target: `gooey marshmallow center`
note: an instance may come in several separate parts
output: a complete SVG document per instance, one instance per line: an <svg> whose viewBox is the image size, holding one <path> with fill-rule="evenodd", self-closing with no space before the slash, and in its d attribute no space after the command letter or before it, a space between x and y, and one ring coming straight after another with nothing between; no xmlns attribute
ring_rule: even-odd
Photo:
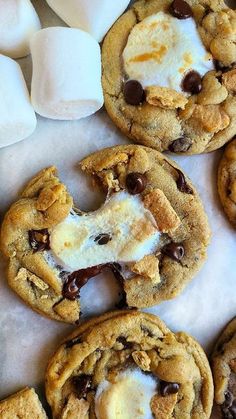
<svg viewBox="0 0 236 419"><path fill-rule="evenodd" d="M151 399L156 392L157 382L151 375L147 375L139 370L127 370L127 371L119 374L114 383L112 383L106 380L100 383L97 389L95 397L95 411L97 419L128 419L132 418L139 419L153 419L153 415L150 406Z"/></svg>
<svg viewBox="0 0 236 419"><path fill-rule="evenodd" d="M163 12L159 12L150 16L134 26L129 36L127 44L123 52L123 60L125 72L130 79L134 79L140 82L144 88L154 85L173 89L182 93L181 84L185 74L189 71L193 70L197 72L202 76L209 71L214 69L212 57L205 48L202 42L195 23L194 19L190 18L184 20L180 20Z"/></svg>
<svg viewBox="0 0 236 419"><path fill-rule="evenodd" d="M85 215L71 214L62 222L55 227L50 233L50 246L53 254L58 259L60 263L70 271L74 271L101 264L116 262L133 262L141 259L146 255L154 251L159 241L160 234L157 229L155 221L150 211L145 208L141 199L138 195L133 196L124 191L112 195L99 210ZM106 244L99 244L99 235L107 234L110 239Z"/></svg>

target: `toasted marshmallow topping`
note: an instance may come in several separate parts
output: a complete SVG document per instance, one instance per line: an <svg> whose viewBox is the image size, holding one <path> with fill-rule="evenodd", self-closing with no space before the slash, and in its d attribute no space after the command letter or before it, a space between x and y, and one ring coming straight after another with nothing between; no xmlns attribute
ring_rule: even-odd
<svg viewBox="0 0 236 419"><path fill-rule="evenodd" d="M151 399L156 392L157 384L156 380L152 376L142 373L141 370L127 370L127 371L118 375L114 383L105 380L99 384L95 397L95 411L97 419L128 419L132 418L139 419L153 419L153 417L150 406Z"/></svg>
<svg viewBox="0 0 236 419"><path fill-rule="evenodd" d="M59 224L51 231L50 240L50 245L53 253L64 267L72 271L110 262L132 262L140 259L151 252L153 252L158 244L160 235L157 229L156 223L150 211L145 208L139 196L133 196L124 191L112 195L98 211L85 215L70 214L63 222Z"/></svg>
<svg viewBox="0 0 236 419"><path fill-rule="evenodd" d="M190 18L184 20L180 20L162 12L156 14L148 17L141 22L135 25L129 36L128 41L123 53L124 69L130 79L134 79L140 82L144 88L154 85L170 88L182 93L181 84L184 76L189 70L194 70L202 76L207 72L214 69L212 57L206 50L201 40L194 20Z"/></svg>

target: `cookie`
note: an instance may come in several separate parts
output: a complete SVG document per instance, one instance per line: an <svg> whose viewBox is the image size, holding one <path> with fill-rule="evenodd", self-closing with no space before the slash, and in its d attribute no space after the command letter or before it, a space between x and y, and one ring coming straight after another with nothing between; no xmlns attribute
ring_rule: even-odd
<svg viewBox="0 0 236 419"><path fill-rule="evenodd" d="M20 418L25 419L47 419L46 414L36 393L33 388L29 388L27 387L16 393L4 400L0 401L0 419L16 419Z"/></svg>
<svg viewBox="0 0 236 419"><path fill-rule="evenodd" d="M230 221L235 228L236 226L236 139L234 139L226 148L220 163L218 171L218 190L221 202L223 206L225 212Z"/></svg>
<svg viewBox="0 0 236 419"><path fill-rule="evenodd" d="M75 412L81 412L79 417L104 419L121 417L123 419L133 418L140 419L147 418L206 419L210 417L213 399L213 386L211 373L205 353L198 343L190 336L182 332L173 334L158 317L143 312L126 311L108 313L81 325L60 347L50 361L46 375L46 397L52 409L54 418L69 418L69 411L72 417L77 417Z"/></svg>
<svg viewBox="0 0 236 419"><path fill-rule="evenodd" d="M43 170L28 184L19 201L12 205L4 219L1 232L1 243L2 251L9 260L8 279L10 286L34 309L55 319L76 324L80 315L80 291L89 279L106 270L112 271L123 290L123 299L119 306L140 307L148 307L177 296L200 268L206 257L206 252L210 234L207 218L197 192L189 180L174 162L153 149L135 145L128 145L105 149L89 156L81 162L81 169L92 177L93 181L100 185L107 197L101 208L92 213L84 213L74 207L73 199L58 178L54 167Z"/></svg>
<svg viewBox="0 0 236 419"><path fill-rule="evenodd" d="M227 326L219 338L212 355L212 367L215 390L215 401L221 407L222 418L228 419L232 419L236 418L236 316Z"/></svg>
<svg viewBox="0 0 236 419"><path fill-rule="evenodd" d="M236 11L228 7L223 0L173 0L139 0L133 4L127 12L121 16L108 33L104 41L102 50L103 74L103 87L107 112L111 118L124 134L137 143L152 147L159 151L168 150L175 153L188 154L195 154L214 151L232 139L236 132Z"/></svg>

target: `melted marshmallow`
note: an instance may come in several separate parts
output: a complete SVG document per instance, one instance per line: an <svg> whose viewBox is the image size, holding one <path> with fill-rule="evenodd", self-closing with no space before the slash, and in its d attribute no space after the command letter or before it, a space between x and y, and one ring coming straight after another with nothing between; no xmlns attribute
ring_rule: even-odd
<svg viewBox="0 0 236 419"><path fill-rule="evenodd" d="M213 61L211 56L206 50L201 40L195 23L192 18L180 20L162 12L156 14L148 17L141 22L135 25L129 36L128 41L123 53L124 68L129 78L137 80L145 87L155 85L163 87L171 88L181 93L181 84L185 73L191 70L195 70L202 76L207 72L214 69Z"/></svg>
<svg viewBox="0 0 236 419"><path fill-rule="evenodd" d="M70 215L61 223L56 226L50 233L50 246L54 255L60 263L71 271L82 269L100 264L112 262L132 262L140 259L151 252L153 252L159 241L160 234L157 229L155 221L150 211L145 208L139 196L133 196L124 191L112 195L98 211L84 215ZM108 234L111 239L106 244L100 245L96 239L100 234Z"/></svg>
<svg viewBox="0 0 236 419"><path fill-rule="evenodd" d="M95 411L97 419L128 419L132 418L139 419L153 419L153 417L150 406L151 399L156 392L157 384L156 380L150 375L145 374L140 370L129 370L119 374L114 383L110 383L107 379L100 383L97 389L95 397Z"/></svg>

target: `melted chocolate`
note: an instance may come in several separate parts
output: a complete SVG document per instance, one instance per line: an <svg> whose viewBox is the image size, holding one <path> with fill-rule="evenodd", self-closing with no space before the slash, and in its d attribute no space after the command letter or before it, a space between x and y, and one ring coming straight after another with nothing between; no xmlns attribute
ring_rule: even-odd
<svg viewBox="0 0 236 419"><path fill-rule="evenodd" d="M92 388L92 376L90 375L83 374L77 377L74 377L73 382L74 385L79 399L86 398L88 391L90 391Z"/></svg>
<svg viewBox="0 0 236 419"><path fill-rule="evenodd" d="M111 269L116 279L123 285L123 278L121 274L121 266L117 263L106 263L108 264L103 264L76 271L69 275L67 277L63 286L62 294L64 298L71 300L75 300L75 299L79 298L80 293L80 289L88 282L88 280L96 276L106 269Z"/></svg>
<svg viewBox="0 0 236 419"><path fill-rule="evenodd" d="M164 381L160 381L160 392L163 397L168 396L168 395L178 393L179 389L179 384L175 383L172 383Z"/></svg>
<svg viewBox="0 0 236 419"><path fill-rule="evenodd" d="M193 194L193 190L192 189L187 183L184 175L180 170L175 168L179 176L176 182L178 188L181 192L189 194Z"/></svg>
<svg viewBox="0 0 236 419"><path fill-rule="evenodd" d="M131 172L133 173L129 173L126 178L126 185L128 192L132 195L140 194L141 193L145 190L147 183L147 179L145 175L137 172Z"/></svg>
<svg viewBox="0 0 236 419"><path fill-rule="evenodd" d="M68 276L64 284L62 293L63 297L68 299L70 300L74 300L79 297L80 289L87 283L89 279L96 276L101 273L105 266L107 265L98 265L96 266L79 270L74 272Z"/></svg>
<svg viewBox="0 0 236 419"><path fill-rule="evenodd" d="M50 238L49 234L48 229L42 229L40 230L31 230L28 232L28 236L30 245L34 252L34 253L40 251L49 250L50 248Z"/></svg>
<svg viewBox="0 0 236 419"><path fill-rule="evenodd" d="M113 240L112 239L109 234L103 233L105 234L100 234L93 240L99 245L106 245L109 241Z"/></svg>
<svg viewBox="0 0 236 419"><path fill-rule="evenodd" d="M172 259L178 262L184 257L185 252L184 245L172 242L163 247L162 252L162 253L166 255Z"/></svg>
<svg viewBox="0 0 236 419"><path fill-rule="evenodd" d="M184 152L188 151L193 143L194 142L187 137L183 136L175 140L170 144L169 149L172 152Z"/></svg>
<svg viewBox="0 0 236 419"><path fill-rule="evenodd" d="M71 348L76 345L82 343L82 341L81 337L77 337L71 340L66 342L65 344L65 348L67 349Z"/></svg>

